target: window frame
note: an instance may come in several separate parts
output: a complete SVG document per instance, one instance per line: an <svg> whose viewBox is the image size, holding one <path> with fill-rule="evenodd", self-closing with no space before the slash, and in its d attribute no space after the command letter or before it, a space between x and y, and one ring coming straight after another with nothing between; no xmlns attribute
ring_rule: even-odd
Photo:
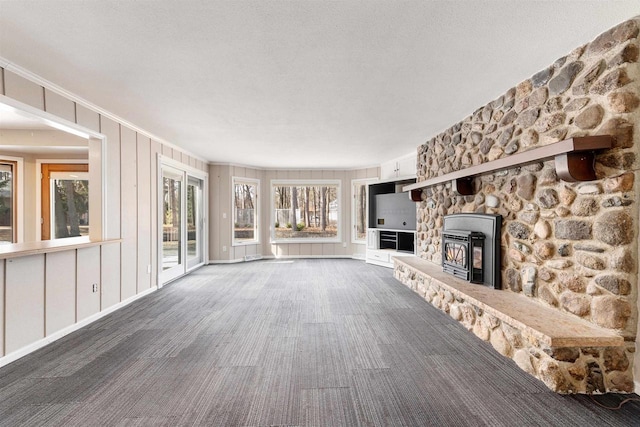
<svg viewBox="0 0 640 427"><path fill-rule="evenodd" d="M355 179L351 180L351 243L366 245L367 243L367 234L369 219L369 187L372 182L376 182L378 178L364 178L360 179ZM364 185L365 189L365 197L366 201L365 214L365 231L363 239L357 239L357 220L356 203L355 196L356 198L355 187L357 185Z"/></svg>
<svg viewBox="0 0 640 427"><path fill-rule="evenodd" d="M338 179L274 179L270 181L270 188L269 192L270 196L270 223L269 227L270 233L270 243L274 244L301 243L342 243L342 208L342 181ZM315 187L330 186L336 186L336 201L338 202L336 236L328 238L275 238L275 214L274 199L275 195L274 188L277 186Z"/></svg>
<svg viewBox="0 0 640 427"><path fill-rule="evenodd" d="M37 237L39 241L45 241L63 239L63 238L54 237L52 222L54 217L53 211L51 179L51 174L64 173L79 173L86 174L87 180L91 180L88 159L84 160L76 159L69 160L59 159L52 160L36 159L37 168L36 173L41 177L36 183L36 190L38 190L36 219L38 226ZM91 213L91 201L89 201L89 208ZM90 231L92 226L89 226Z"/></svg>
<svg viewBox="0 0 640 427"><path fill-rule="evenodd" d="M231 210L231 237L232 247L252 245L259 245L261 241L260 236L261 227L260 226L260 187L261 183L260 179L233 176L231 182L231 194L230 198ZM255 186L256 190L255 194L254 213L254 239L251 240L237 241L235 237L236 210L235 207L235 188L236 184L246 184Z"/></svg>
<svg viewBox="0 0 640 427"><path fill-rule="evenodd" d="M12 200L12 243L20 243L24 240L23 223L23 219L24 215L17 214L24 212L23 192L24 190L24 158L11 156L1 155L0 158L0 163L10 165L12 168L13 179L12 188L13 195Z"/></svg>

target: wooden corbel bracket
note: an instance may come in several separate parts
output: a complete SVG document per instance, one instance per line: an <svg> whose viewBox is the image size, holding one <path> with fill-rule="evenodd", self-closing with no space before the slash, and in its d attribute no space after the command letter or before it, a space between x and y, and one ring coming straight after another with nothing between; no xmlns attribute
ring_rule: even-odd
<svg viewBox="0 0 640 427"><path fill-rule="evenodd" d="M421 201L420 197L415 197L413 191L450 181L454 191L461 195L474 195L473 177L491 173L551 158L555 158L556 175L561 179L568 182L585 181L591 181L596 179L595 168L595 151L612 148L613 137L607 135L599 136L577 137L540 147L456 171L403 187L403 191L412 191L411 198L415 201Z"/></svg>

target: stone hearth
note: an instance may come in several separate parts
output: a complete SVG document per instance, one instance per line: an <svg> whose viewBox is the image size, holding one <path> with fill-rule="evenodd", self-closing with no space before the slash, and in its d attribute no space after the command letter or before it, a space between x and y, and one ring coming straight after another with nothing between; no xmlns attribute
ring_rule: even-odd
<svg viewBox="0 0 640 427"><path fill-rule="evenodd" d="M609 391L624 392L633 392L633 377L631 365L634 350L633 343L625 343L622 337L609 330L539 304L525 296L475 285L442 272L441 267L428 261L412 258L395 258L394 277L416 292L426 300L458 321L480 338L491 343L498 352L513 359L520 368L543 381L550 389L559 393L601 393Z"/></svg>

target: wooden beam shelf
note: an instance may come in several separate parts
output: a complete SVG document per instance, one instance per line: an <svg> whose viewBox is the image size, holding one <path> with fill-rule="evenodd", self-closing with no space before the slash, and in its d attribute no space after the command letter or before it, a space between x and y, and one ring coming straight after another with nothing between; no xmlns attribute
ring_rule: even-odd
<svg viewBox="0 0 640 427"><path fill-rule="evenodd" d="M463 195L473 195L473 177L506 169L554 157L557 176L564 181L570 182L595 180L595 151L611 148L613 143L613 137L608 135L598 136L575 137L484 163L435 177L403 187L403 191L410 191L412 200L420 202L419 193L424 188L451 181L454 190Z"/></svg>

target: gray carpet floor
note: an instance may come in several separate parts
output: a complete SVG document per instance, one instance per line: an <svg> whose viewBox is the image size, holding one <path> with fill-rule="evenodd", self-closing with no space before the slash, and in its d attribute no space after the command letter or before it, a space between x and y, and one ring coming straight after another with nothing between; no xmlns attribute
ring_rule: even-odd
<svg viewBox="0 0 640 427"><path fill-rule="evenodd" d="M204 267L150 295L34 353L0 369L0 425L129 426L219 425L224 426L430 426L539 426L621 426L640 425L640 402L630 402L617 412L598 407L588 396L561 396L552 392L447 316L393 279L391 270L351 260L298 260L294 261L268 261ZM596 396L601 403L614 406L629 395Z"/></svg>

